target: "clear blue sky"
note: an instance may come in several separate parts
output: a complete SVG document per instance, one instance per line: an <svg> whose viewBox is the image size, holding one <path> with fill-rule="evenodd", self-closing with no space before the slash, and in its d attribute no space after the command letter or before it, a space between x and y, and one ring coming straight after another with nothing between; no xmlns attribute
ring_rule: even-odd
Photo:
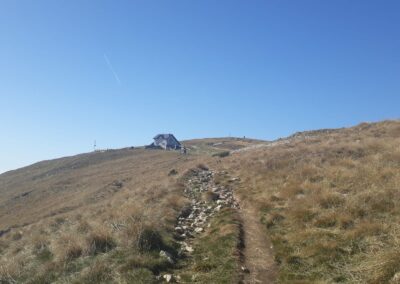
<svg viewBox="0 0 400 284"><path fill-rule="evenodd" d="M95 138L100 148L117 148L126 146L147 144L155 134L163 132L174 133L178 139L224 136L242 136L273 140L299 130L348 126L364 121L400 118L400 1L337 0L333 1L307 0L218 1L210 0L75 1L69 0L28 1L2 0L0 4L0 118L1 122L0 157L0 172L26 165L36 161L90 151Z"/></svg>

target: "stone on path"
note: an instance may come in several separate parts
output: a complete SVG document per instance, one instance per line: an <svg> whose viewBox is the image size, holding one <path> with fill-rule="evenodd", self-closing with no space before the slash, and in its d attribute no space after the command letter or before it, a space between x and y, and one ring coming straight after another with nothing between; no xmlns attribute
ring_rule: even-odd
<svg viewBox="0 0 400 284"><path fill-rule="evenodd" d="M167 274L163 275L164 280L168 283L170 283L172 279L172 275L170 274Z"/></svg>
<svg viewBox="0 0 400 284"><path fill-rule="evenodd" d="M203 228L199 227L195 229L196 234L197 233L201 233L203 230Z"/></svg>

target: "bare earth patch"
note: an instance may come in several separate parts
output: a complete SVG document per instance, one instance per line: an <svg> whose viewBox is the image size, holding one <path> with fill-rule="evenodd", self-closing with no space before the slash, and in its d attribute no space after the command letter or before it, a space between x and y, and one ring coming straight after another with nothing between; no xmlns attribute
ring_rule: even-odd
<svg viewBox="0 0 400 284"><path fill-rule="evenodd" d="M244 257L244 266L248 269L250 273L246 274L244 278L244 283L274 283L277 275L277 266L274 260L274 255L271 241L267 237L265 230L259 219L259 215L255 208L248 202L240 202L241 209L240 211L243 222L244 240L245 246L243 251Z"/></svg>

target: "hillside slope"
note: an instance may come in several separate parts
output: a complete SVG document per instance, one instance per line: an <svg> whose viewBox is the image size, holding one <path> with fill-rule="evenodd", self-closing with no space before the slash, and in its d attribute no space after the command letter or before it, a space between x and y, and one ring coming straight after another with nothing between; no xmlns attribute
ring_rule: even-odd
<svg viewBox="0 0 400 284"><path fill-rule="evenodd" d="M277 281L283 283L390 283L399 283L400 275L400 212L399 208L400 196L400 121L387 121L371 124L364 123L352 128L315 131L299 133L263 146L244 149L233 154L224 160L223 168L242 178L242 182L237 194L257 208L259 219L265 224L265 232L272 240L276 260L280 267Z"/></svg>
<svg viewBox="0 0 400 284"><path fill-rule="evenodd" d="M251 140L223 138L197 141L184 141L192 154L183 155L176 151L149 150L141 148L113 150L83 154L39 163L0 175L0 283L62 283L66 282L89 283L107 282L126 283L148 283L156 280L155 275L177 268L159 254L163 250L177 258L179 245L175 239L174 226L181 211L189 201L183 194L183 179L201 163L211 158L210 154L233 149L237 149L253 144ZM233 222L233 215L226 213L219 222L225 223ZM205 152L198 150L203 142L207 144ZM238 241L238 234L231 243L234 249ZM212 234L217 240L222 236ZM100 273L105 266L114 270L107 269ZM98 279L97 274L104 278Z"/></svg>
<svg viewBox="0 0 400 284"><path fill-rule="evenodd" d="M211 154L234 149L240 149L250 145L263 143L263 141L256 140L229 138L215 138L184 141L184 143L192 155L183 156L178 152L170 151L148 150L141 148L102 151L89 153L47 161L40 162L33 165L5 173L0 175L0 230L30 224L45 217L50 217L104 201L110 202L112 196L118 193L134 190L139 192L168 183L169 179L167 175L172 168L183 171L200 162Z"/></svg>
<svg viewBox="0 0 400 284"><path fill-rule="evenodd" d="M272 142L232 138L199 139L184 142L189 150L189 156L174 152L136 148L90 153L38 163L34 165L0 175L0 283L154 283L164 281L163 275L174 275L174 281L190 283L231 283L236 281L270 283L272 279L279 283L394 283L400 276L400 212L397 205L400 201L400 121L386 121L372 124L365 123L351 128L318 130L298 133ZM212 216L208 214L204 232L189 240L194 249L189 256L180 256L180 240L174 228L191 201L184 192L197 190L198 185L191 185L191 180L198 179L202 171L209 172L213 180L199 187L209 190L232 190L242 209L226 208ZM223 200L210 192L196 197L202 208L216 208ZM262 245L271 241L273 246Z"/></svg>
<svg viewBox="0 0 400 284"><path fill-rule="evenodd" d="M87 206L91 204L95 205L104 202L111 203L114 195L122 195L126 192L137 191L137 195L156 186L165 182L164 178L170 169L184 164L188 159L171 152L149 151L141 149L124 149L84 154L50 161L41 162L31 166L4 174L0 176L0 186L1 190L0 203L0 221L1 227L27 225L43 218L53 216Z"/></svg>

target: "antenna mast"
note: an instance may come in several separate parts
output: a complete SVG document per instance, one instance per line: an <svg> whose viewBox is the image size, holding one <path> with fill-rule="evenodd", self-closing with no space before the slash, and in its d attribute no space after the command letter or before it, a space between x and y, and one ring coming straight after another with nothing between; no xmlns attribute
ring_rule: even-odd
<svg viewBox="0 0 400 284"><path fill-rule="evenodd" d="M94 143L93 148L95 152L96 150L96 145L97 147L96 142L96 140L94 140Z"/></svg>

